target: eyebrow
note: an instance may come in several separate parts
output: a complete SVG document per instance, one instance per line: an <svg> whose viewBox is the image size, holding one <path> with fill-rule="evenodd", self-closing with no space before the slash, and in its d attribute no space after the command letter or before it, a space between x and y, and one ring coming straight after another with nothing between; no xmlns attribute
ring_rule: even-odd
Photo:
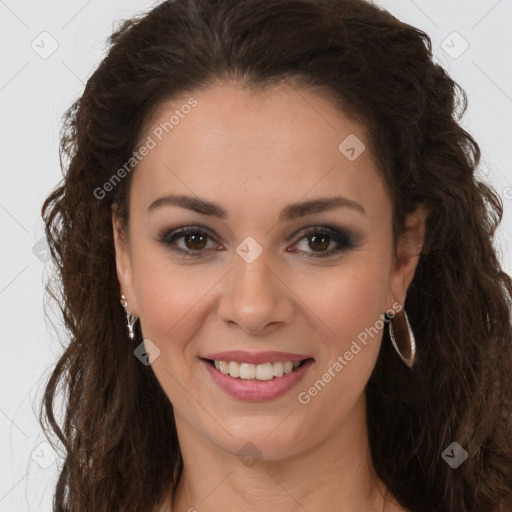
<svg viewBox="0 0 512 512"><path fill-rule="evenodd" d="M362 205L348 198L337 196L338 197L319 198L302 202L294 203L289 205L282 210L279 217L279 221L289 221L312 214L318 213L335 209L341 207L349 207L365 215L366 212ZM152 202L148 208L148 213L153 212L165 206L175 206L187 209L193 211L202 215L215 217L221 219L225 219L228 215L224 209L215 203L192 196L180 195L167 195L159 198Z"/></svg>

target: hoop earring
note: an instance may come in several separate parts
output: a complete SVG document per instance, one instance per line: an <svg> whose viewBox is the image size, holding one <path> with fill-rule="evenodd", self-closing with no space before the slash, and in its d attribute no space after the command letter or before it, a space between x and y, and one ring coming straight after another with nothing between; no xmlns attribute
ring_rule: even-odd
<svg viewBox="0 0 512 512"><path fill-rule="evenodd" d="M389 334L395 350L405 364L410 368L412 368L416 360L416 349L415 338L405 310L403 309L390 318L389 327Z"/></svg>
<svg viewBox="0 0 512 512"><path fill-rule="evenodd" d="M128 335L131 341L134 340L135 336L134 332L133 327L137 319L137 318L133 316L128 308L128 303L126 298L124 294L122 295L121 296L121 303L124 309L125 309L127 325L128 329Z"/></svg>

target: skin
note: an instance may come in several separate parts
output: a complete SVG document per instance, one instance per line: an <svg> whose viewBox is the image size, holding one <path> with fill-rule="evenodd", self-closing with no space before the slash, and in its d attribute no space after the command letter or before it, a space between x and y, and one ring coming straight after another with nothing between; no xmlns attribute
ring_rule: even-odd
<svg viewBox="0 0 512 512"><path fill-rule="evenodd" d="M403 305L418 262L424 236L425 212L420 209L407 219L408 233L399 239L395 254L392 244L392 203L368 147L352 162L337 147L350 134L367 141L366 128L335 109L330 100L309 89L299 89L283 84L257 96L235 84L223 83L165 104L141 140L193 95L198 104L141 162L134 173L129 201L130 217L128 231L123 233L114 208L112 214L119 284L133 315L140 318L142 334L161 350L151 367L173 406L185 468L172 504L173 512L193 510L214 512L227 510L261 511L330 510L346 512L403 510L386 490L371 464L366 423L364 390L378 356L382 330L306 405L299 402L297 393L308 390L366 328L374 326L383 313L397 303ZM310 355L315 361L298 385L279 398L262 402L250 402L232 398L214 384L199 357L210 352L242 348L252 352L276 350ZM299 232L306 228L320 226L334 222L356 233L357 246L324 258L314 256L337 245L332 239L323 249ZM338 195L349 198L364 207L365 215L354 208L344 207L278 223L279 212L290 203ZM148 205L165 194L186 194L218 203L229 215L220 220L168 204L148 214ZM206 227L214 234L204 242L175 239L174 246L192 250L204 247L202 257L183 257L157 240L161 231L195 225ZM236 253L237 246L249 235L261 245L262 254L249 264ZM258 462L248 468L236 454L249 441L260 453Z"/></svg>

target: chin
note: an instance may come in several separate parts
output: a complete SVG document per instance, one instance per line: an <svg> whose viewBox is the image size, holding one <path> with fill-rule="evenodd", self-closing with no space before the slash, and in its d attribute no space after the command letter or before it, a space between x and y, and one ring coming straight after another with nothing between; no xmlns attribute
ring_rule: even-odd
<svg viewBox="0 0 512 512"><path fill-rule="evenodd" d="M272 461L281 460L296 455L304 441L304 426L297 425L297 435L294 435L294 429L288 420L283 420L285 416L281 416L280 420L265 421L260 418L256 419L258 424L254 424L255 418L248 418L236 423L232 422L225 426L230 435L225 432L222 438L215 441L218 447L240 458L243 463L246 459L252 461Z"/></svg>

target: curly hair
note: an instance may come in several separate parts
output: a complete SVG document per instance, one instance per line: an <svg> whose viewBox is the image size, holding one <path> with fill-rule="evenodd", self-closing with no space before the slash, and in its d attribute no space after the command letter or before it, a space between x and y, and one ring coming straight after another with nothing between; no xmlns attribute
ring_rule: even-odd
<svg viewBox="0 0 512 512"><path fill-rule="evenodd" d="M492 240L503 215L503 203L492 186L476 179L481 150L473 138L458 124L467 107L466 92L433 60L431 40L426 33L402 22L383 9L361 0L175 0L163 2L148 12L122 22L109 39L108 53L87 82L84 92L65 113L60 144L60 162L64 177L41 207L47 238L56 267L55 282L47 282L47 291L58 304L70 339L47 382L39 419L52 444L50 429L66 449L54 496L54 509L59 512L150 511L177 486L183 466L172 407L150 367L139 364L127 343L124 313L120 304L111 218L113 205L117 205L127 223L129 191L133 170L101 197L96 193L132 156L146 126L166 100L230 80L258 92L284 81L319 91L368 127L370 147L393 201L393 238L404 231L406 216L422 203L428 207L424 247L405 304L416 337L418 361L412 371L400 362L385 339L366 389L369 441L375 470L401 505L415 512L503 512L512 510L512 280L501 268ZM453 470L440 455L455 440L468 452L468 460ZM59 426L54 414L54 401L61 383L65 394L65 414Z"/></svg>

